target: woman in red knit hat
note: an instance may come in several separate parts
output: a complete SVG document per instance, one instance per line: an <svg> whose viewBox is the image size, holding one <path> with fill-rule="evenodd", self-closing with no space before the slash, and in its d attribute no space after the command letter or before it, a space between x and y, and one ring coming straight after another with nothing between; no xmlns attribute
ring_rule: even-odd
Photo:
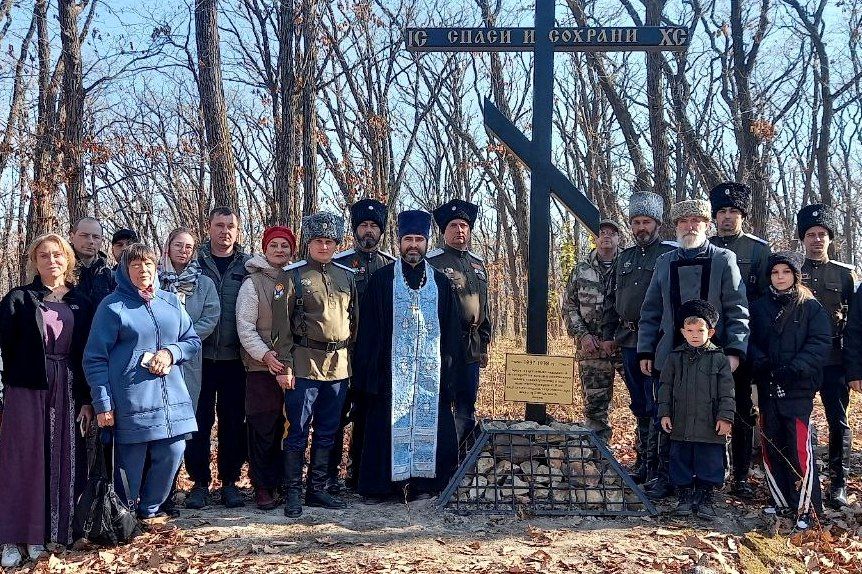
<svg viewBox="0 0 862 574"><path fill-rule="evenodd" d="M272 295L281 288L277 282L281 270L292 261L296 251L296 239L291 229L281 226L273 226L265 230L262 243L263 255L255 255L244 264L249 273L239 291L236 309L237 330L242 347L241 353L247 372L246 399L246 418L248 422L250 475L255 491L257 507L268 511L280 505L278 490L282 483L281 440L284 426L283 408L283 392L274 378L285 368L271 342L272 310Z"/></svg>

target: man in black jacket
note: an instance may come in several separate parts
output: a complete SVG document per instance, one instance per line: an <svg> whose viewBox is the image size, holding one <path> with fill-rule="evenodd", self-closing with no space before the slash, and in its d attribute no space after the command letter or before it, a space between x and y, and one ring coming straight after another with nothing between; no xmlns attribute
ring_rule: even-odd
<svg viewBox="0 0 862 574"><path fill-rule="evenodd" d="M852 430L848 422L849 390L842 362L842 347L847 339L844 335L848 315L852 310L851 300L853 296L855 281L853 266L830 258L829 251L837 226L834 210L822 204L814 204L802 208L797 215L797 233L805 248L805 261L801 269L802 282L809 288L828 313L832 327L832 348L822 357L823 377L820 393L829 429L829 449L828 464L830 483L828 504L835 509L847 505L846 486L852 443Z"/></svg>
<svg viewBox="0 0 862 574"><path fill-rule="evenodd" d="M77 259L76 273L78 278L78 290L89 300L94 311L104 298L109 294L113 292L116 286L112 271L107 261L107 255L101 251L103 239L103 227L97 219L90 217L85 217L78 220L72 227L70 234L70 241Z"/></svg>

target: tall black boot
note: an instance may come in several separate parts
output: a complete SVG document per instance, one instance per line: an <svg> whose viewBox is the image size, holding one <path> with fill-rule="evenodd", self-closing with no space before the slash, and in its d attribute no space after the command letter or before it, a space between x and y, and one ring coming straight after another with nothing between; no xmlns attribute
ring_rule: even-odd
<svg viewBox="0 0 862 574"><path fill-rule="evenodd" d="M830 432L829 449L829 467L830 485L828 505L833 508L838 509L848 504L846 489L846 478L849 473L849 466L852 443L852 434L850 429L839 428L836 433Z"/></svg>
<svg viewBox="0 0 862 574"><path fill-rule="evenodd" d="M304 451L298 451L284 450L285 496L285 503L284 512L285 516L293 518L299 517L302 513L302 474L304 459Z"/></svg>
<svg viewBox="0 0 862 574"><path fill-rule="evenodd" d="M658 476L659 464L659 434L662 432L654 422L652 418L648 418L649 423L647 430L647 442L645 450L645 459L647 475L644 484L645 488L656 480Z"/></svg>
<svg viewBox="0 0 862 574"><path fill-rule="evenodd" d="M646 451L648 447L650 427L652 423L652 419L648 417L638 417L637 421L636 436L636 442L635 446L637 458L634 466L630 472L630 474L634 482L640 484L646 481L648 472L647 455Z"/></svg>
<svg viewBox="0 0 862 574"><path fill-rule="evenodd" d="M326 490L333 495L340 495L343 490L343 484L339 478L344 442L344 426L340 425L334 439L334 444L327 465L327 473Z"/></svg>
<svg viewBox="0 0 862 574"><path fill-rule="evenodd" d="M320 448L312 446L309 475L308 477L306 495L306 506L313 507L319 507L331 509L341 509L346 507L346 503L340 498L329 493L326 489L329 464L330 457L332 453L332 448Z"/></svg>
<svg viewBox="0 0 862 574"><path fill-rule="evenodd" d="M673 487L670 482L669 471L670 443L670 434L658 430L658 467L657 478L651 486L647 489L646 493L649 498L653 500L658 500L663 499L669 496L673 493Z"/></svg>

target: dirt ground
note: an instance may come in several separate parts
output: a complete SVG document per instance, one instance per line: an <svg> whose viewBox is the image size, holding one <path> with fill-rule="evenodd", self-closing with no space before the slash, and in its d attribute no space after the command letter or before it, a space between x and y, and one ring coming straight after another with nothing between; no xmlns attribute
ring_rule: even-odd
<svg viewBox="0 0 862 574"><path fill-rule="evenodd" d="M130 544L110 550L78 545L75 550L54 549L57 553L25 566L19 572L148 572L194 574L216 572L436 573L453 572L492 573L572 572L595 573L626 572L696 572L702 574L714 572L862 572L862 440L862 417L855 413L856 442L850 482L851 506L840 513L827 511L822 523L803 534L793 533L789 523L766 518L760 511L767 501L760 471L753 473L760 497L747 505L721 493L717 498L721 512L718 521L679 520L666 513L670 505L659 506L662 513L654 517L603 519L588 517L551 518L499 515L461 516L434 508L434 501L367 505L352 497L348 508L341 511L306 509L301 519L287 520L280 509L265 512L254 509L249 488L247 508L232 511L216 505L199 511L183 510L180 518L157 526ZM492 418L521 418L524 405L503 402L502 374L505 350L517 350L510 346L496 349L491 367L484 372L479 401L480 414ZM618 380L611 423L617 431L610 447L625 465L633 460L630 432L632 425L624 385ZM578 421L580 403L548 409L557 420ZM816 420L821 445L828 434L820 408ZM556 353L571 353L571 344L557 342Z"/></svg>

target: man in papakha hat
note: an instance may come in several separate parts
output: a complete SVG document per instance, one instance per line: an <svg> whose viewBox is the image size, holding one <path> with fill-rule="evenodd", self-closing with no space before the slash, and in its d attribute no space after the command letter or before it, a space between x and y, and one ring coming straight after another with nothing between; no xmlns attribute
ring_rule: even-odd
<svg viewBox="0 0 862 574"><path fill-rule="evenodd" d="M351 223L354 239L354 247L336 254L333 261L354 270L358 302L362 300L370 277L379 269L395 260L393 256L380 249L380 242L387 225L388 207L383 203L371 198L364 198L354 203L350 209ZM362 425L364 421L363 406L359 401L354 400L354 393L349 392L342 415L341 424L336 436L329 468L328 491L333 494L341 494L342 484L339 479L339 467L344 447L344 431L346 423L351 422L351 438L346 480L346 486L351 489L356 488L356 472L361 454Z"/></svg>
<svg viewBox="0 0 862 574"><path fill-rule="evenodd" d="M285 413L289 424L283 444L286 492L284 514L289 517L299 517L302 512L303 467L310 428L314 427L305 498L305 506L335 509L346 506L342 499L329 493L326 488L331 456L341 456L333 453L334 437L338 430L351 372L349 346L353 343L357 326L357 301L353 270L331 261L344 235L344 222L341 216L326 212L319 212L302 219L302 240L306 245L308 259L290 265L281 273L274 289L272 339L273 347L284 366L284 372L275 378L285 393Z"/></svg>
<svg viewBox="0 0 862 574"><path fill-rule="evenodd" d="M824 359L823 376L820 391L829 429L828 468L830 483L827 504L835 509L847 505L846 480L848 472L852 447L852 432L848 423L849 391L842 356L847 320L850 315L856 278L852 265L832 260L829 255L829 249L838 228L834 212L831 208L822 204L814 204L802 208L797 215L797 233L804 246L805 258L802 268L802 283L810 288L815 297L826 309L832 325L832 349Z"/></svg>
<svg viewBox="0 0 862 574"><path fill-rule="evenodd" d="M621 360L618 350L608 353L602 347L601 319L607 285L612 266L619 252L620 238L620 225L613 220L603 219L600 223L596 245L583 260L576 263L569 277L562 306L562 311L569 335L575 339L577 347L578 371L584 398L584 412L585 424L607 443L611 440L612 432L608 418L608 411L613 395L613 387L615 371L623 375Z"/></svg>
<svg viewBox="0 0 862 574"><path fill-rule="evenodd" d="M715 245L734 252L749 302L753 302L767 293L770 283L767 273L767 262L770 252L769 244L765 239L743 232L742 225L750 210L751 190L747 185L735 182L723 182L710 191L710 202L717 232L709 241ZM753 430L756 423L752 394L753 382L748 364L744 363L734 372L736 413L731 440L731 482L730 493L742 499L752 499L755 494L748 480L752 457Z"/></svg>
<svg viewBox="0 0 862 574"><path fill-rule="evenodd" d="M434 210L433 215L443 239L444 245L429 252L427 258L429 263L447 276L452 284L461 307L462 327L468 373L468 384L464 388L465 392L455 398L455 418L459 443L475 428L475 408L480 378L480 368L487 367L489 360L488 348L491 340L492 329L488 305L488 275L482 257L468 250L479 207L477 205L458 199L453 199Z"/></svg>
<svg viewBox="0 0 862 574"><path fill-rule="evenodd" d="M679 323L679 310L682 304L693 299L700 299L708 302L718 311L720 316L713 341L724 350L733 372L745 358L749 333L749 313L744 284L733 252L713 245L706 239L711 217L711 204L703 200L686 200L673 205L669 214L676 230L679 247L659 257L641 310L637 349L642 373L661 379L660 373L670 352L682 343L682 335L676 327ZM662 431L659 435L659 476L647 493L653 500L668 497L674 491L668 477L669 435Z"/></svg>
<svg viewBox="0 0 862 574"><path fill-rule="evenodd" d="M658 194L651 192L632 192L629 202L628 219L635 245L622 251L617 258L610 273L606 296L602 309L602 346L606 354L611 355L618 347L621 352L625 381L630 397L630 408L637 421L635 446L637 458L631 473L636 482L643 483L656 477L659 427L654 423L656 415L656 405L654 400L656 380L641 372L637 354L637 334L641 308L659 256L676 248L676 243L661 240L659 235L664 213L664 199Z"/></svg>
<svg viewBox="0 0 862 574"><path fill-rule="evenodd" d="M366 419L358 477L357 492L371 500L384 500L394 497L411 500L437 494L446 486L457 465L457 442L452 403L466 381L459 304L448 278L425 260L431 224L431 213L412 210L400 213L398 219L399 259L377 271L370 280L360 311L359 329L354 355L354 386L366 406Z"/></svg>

